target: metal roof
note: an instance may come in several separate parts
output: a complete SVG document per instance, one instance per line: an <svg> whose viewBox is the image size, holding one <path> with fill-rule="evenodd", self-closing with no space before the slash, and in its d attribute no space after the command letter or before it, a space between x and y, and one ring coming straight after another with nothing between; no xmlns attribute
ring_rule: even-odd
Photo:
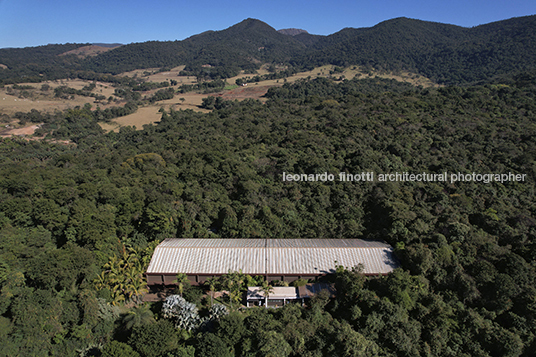
<svg viewBox="0 0 536 357"><path fill-rule="evenodd" d="M321 283L317 283L313 284L308 284L298 287L271 287L272 292L268 294L270 299L277 299L284 298L288 299L307 298L312 298L322 290L327 290L331 297L335 296L335 288L333 284ZM252 287L248 287L247 296L247 300L261 300L265 298L265 295L261 287L256 286Z"/></svg>
<svg viewBox="0 0 536 357"><path fill-rule="evenodd" d="M313 247L322 248L343 247L356 248L389 247L391 246L381 241L370 241L359 239L244 239L220 239L168 238L163 241L158 247L176 248L233 248L237 247L241 248L256 247L262 248L267 247L290 248L298 248L296 247L309 248Z"/></svg>
<svg viewBox="0 0 536 357"><path fill-rule="evenodd" d="M297 287L272 287L271 290L273 291L268 294L270 299L294 299L298 298ZM256 299L260 300L265 298L265 295L261 288L262 287L248 287L247 295L247 299L250 300Z"/></svg>
<svg viewBox="0 0 536 357"><path fill-rule="evenodd" d="M147 271L148 274L175 274L179 273L216 275L241 270L244 274L259 275L313 275L334 273L336 265L351 267L364 264L364 274L383 274L391 272L399 264L390 245L382 242L357 239L186 239L168 238L156 247Z"/></svg>

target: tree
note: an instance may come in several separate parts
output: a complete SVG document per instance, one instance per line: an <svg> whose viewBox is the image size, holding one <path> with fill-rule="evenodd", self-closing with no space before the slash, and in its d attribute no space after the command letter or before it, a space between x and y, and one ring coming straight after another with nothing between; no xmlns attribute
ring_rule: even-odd
<svg viewBox="0 0 536 357"><path fill-rule="evenodd" d="M292 348L284 338L283 335L275 331L261 331L259 338L259 355L269 357L282 357L289 356L292 352Z"/></svg>
<svg viewBox="0 0 536 357"><path fill-rule="evenodd" d="M122 318L124 326L128 331L136 327L141 326L147 325L156 322L153 316L153 312L150 309L150 305L138 305L133 308L128 310L128 311Z"/></svg>
<svg viewBox="0 0 536 357"><path fill-rule="evenodd" d="M202 99L201 109L202 108L211 110L214 109L215 104L216 100L214 96L210 96Z"/></svg>
<svg viewBox="0 0 536 357"><path fill-rule="evenodd" d="M201 336L196 346L196 356L202 357L207 356L230 357L234 356L229 347L223 342L221 338L216 335L212 333L206 333Z"/></svg>
<svg viewBox="0 0 536 357"><path fill-rule="evenodd" d="M265 308L269 307L268 306L268 304L269 294L274 292L274 288L266 281L265 280L260 288L265 298Z"/></svg>
<svg viewBox="0 0 536 357"><path fill-rule="evenodd" d="M246 279L244 275L241 270L233 272L229 271L226 275L223 276L223 287L228 291L230 300L231 308L233 308L233 302L239 304L241 300L243 286Z"/></svg>
<svg viewBox="0 0 536 357"><path fill-rule="evenodd" d="M225 316L229 314L229 312L226 306L221 304L215 304L211 306L209 310L209 314L208 318L211 320L216 320L223 316Z"/></svg>
<svg viewBox="0 0 536 357"><path fill-rule="evenodd" d="M344 291L344 294L337 294L337 300L340 306L343 307L343 311L347 311L353 305L360 294L365 282L365 277L363 274L363 266L362 265L349 269L342 266L337 266L335 278L335 289L338 291Z"/></svg>
<svg viewBox="0 0 536 357"><path fill-rule="evenodd" d="M223 316L217 321L216 328L216 334L227 344L232 347L236 345L242 338L246 334L247 330L244 321L244 317L242 313L235 311Z"/></svg>
<svg viewBox="0 0 536 357"><path fill-rule="evenodd" d="M169 295L162 306L162 314L164 318L172 320L177 328L180 328L189 331L195 330L200 326L203 321L200 317L196 305L188 302L178 295Z"/></svg>
<svg viewBox="0 0 536 357"><path fill-rule="evenodd" d="M0 258L0 286L1 288L6 280L7 282L10 271L9 265L6 263Z"/></svg>
<svg viewBox="0 0 536 357"><path fill-rule="evenodd" d="M176 349L173 351L168 353L165 357L195 357L195 350L194 346L188 345L184 346L180 346Z"/></svg>
<svg viewBox="0 0 536 357"><path fill-rule="evenodd" d="M185 284L189 282L188 279L187 275L183 273L178 273L176 276L176 280L175 278L174 283L176 283L178 288L179 294L182 298L184 292Z"/></svg>
<svg viewBox="0 0 536 357"><path fill-rule="evenodd" d="M139 352L142 357L160 357L165 353L173 350L178 347L178 336L175 328L170 321L164 319L152 324L139 326L134 328L132 334L129 339L129 344L135 348L135 350Z"/></svg>
<svg viewBox="0 0 536 357"><path fill-rule="evenodd" d="M211 277L209 278L208 278L205 284L208 285L211 298L211 306L214 304L213 299L214 299L214 295L216 290L219 286L220 285L219 280L217 277Z"/></svg>
<svg viewBox="0 0 536 357"><path fill-rule="evenodd" d="M118 341L112 340L103 347L102 352L102 357L139 357L139 354L135 351L134 351L130 345L123 343Z"/></svg>
<svg viewBox="0 0 536 357"><path fill-rule="evenodd" d="M136 249L132 247L123 245L121 251L120 255L113 254L104 266L105 270L95 278L94 283L98 290L109 289L112 294L113 304L119 304L127 300L139 304L144 293L148 292L146 280L144 274L149 263L149 259L156 244L152 243L146 249Z"/></svg>
<svg viewBox="0 0 536 357"><path fill-rule="evenodd" d="M343 322L337 330L338 351L340 356L349 356L347 357L356 356L371 357L379 355L379 348L376 343L367 339L361 334L352 329L349 323Z"/></svg>

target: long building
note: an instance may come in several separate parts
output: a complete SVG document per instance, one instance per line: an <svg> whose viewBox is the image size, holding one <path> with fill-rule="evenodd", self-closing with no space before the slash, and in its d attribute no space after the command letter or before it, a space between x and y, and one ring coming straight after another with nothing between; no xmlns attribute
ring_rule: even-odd
<svg viewBox="0 0 536 357"><path fill-rule="evenodd" d="M383 242L358 239L188 239L168 238L156 247L146 273L148 285L172 285L178 273L185 273L192 284L204 283L209 277L218 276L234 271L241 271L245 274L265 276L268 281L280 280L289 282L299 279L310 279L335 272L336 266L352 267L362 264L366 275L388 274L399 265L391 246Z"/></svg>

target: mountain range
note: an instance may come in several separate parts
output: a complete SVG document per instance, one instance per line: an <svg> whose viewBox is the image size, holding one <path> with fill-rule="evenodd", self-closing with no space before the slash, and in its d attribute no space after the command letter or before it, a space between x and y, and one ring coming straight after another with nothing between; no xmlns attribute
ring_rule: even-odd
<svg viewBox="0 0 536 357"><path fill-rule="evenodd" d="M100 73L116 74L134 69L172 67L186 64L185 73L204 78L227 78L238 74L241 69L252 74L262 63L281 63L300 69L307 69L326 64L341 66L357 65L376 70L391 71L406 70L418 73L442 84L456 84L484 81L494 76L536 70L536 15L495 22L470 28L406 18L397 18L385 21L369 28L347 28L328 36L310 34L303 30L289 29L278 31L258 19L247 19L222 31L207 31L180 41L153 41L124 45L84 57L74 50L73 55L60 55L90 44L75 44L53 45L16 49L0 49L0 83L10 83L60 78Z"/></svg>

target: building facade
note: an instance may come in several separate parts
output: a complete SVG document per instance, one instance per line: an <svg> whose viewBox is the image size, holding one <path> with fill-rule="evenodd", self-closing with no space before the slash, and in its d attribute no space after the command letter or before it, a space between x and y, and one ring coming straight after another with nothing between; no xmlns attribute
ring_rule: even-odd
<svg viewBox="0 0 536 357"><path fill-rule="evenodd" d="M301 305L304 305L306 301L312 298L322 290L326 290L330 297L334 297L336 292L333 284L319 283L314 284L308 284L298 287L272 287L270 292L266 295L261 287L249 287L246 296L246 307L255 307L259 306L279 308L291 303L297 303Z"/></svg>

